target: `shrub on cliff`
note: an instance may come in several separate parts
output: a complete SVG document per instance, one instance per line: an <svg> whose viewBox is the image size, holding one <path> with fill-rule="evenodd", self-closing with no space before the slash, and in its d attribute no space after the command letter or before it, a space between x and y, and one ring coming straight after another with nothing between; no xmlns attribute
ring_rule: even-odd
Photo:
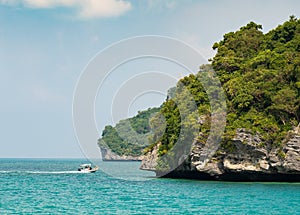
<svg viewBox="0 0 300 215"><path fill-rule="evenodd" d="M245 128L262 134L265 144L270 144L271 147L280 145L287 132L299 124L300 116L300 109L299 111L300 99L300 21L291 15L290 20L265 34L262 31L262 26L253 22L251 22L237 31L228 33L224 35L223 40L213 45L213 48L217 50L215 57L211 60L211 64L218 76L226 95L227 109L227 123L225 132L223 138L223 145L229 147L232 138L237 128ZM175 91L175 97L169 98L164 102L160 111L164 116L167 123L166 132L160 139L155 141L160 142L159 154L164 155L174 144L178 140L182 127L182 114L176 105L176 100L184 95L180 89L182 84L189 90L198 106L198 115L209 114L210 108L206 92L201 84L199 80L199 76L209 72L209 66L203 66L197 75L191 75L180 80ZM200 125L199 131L203 136L207 136L209 132L209 125ZM195 126L195 122L190 121L190 126Z"/></svg>

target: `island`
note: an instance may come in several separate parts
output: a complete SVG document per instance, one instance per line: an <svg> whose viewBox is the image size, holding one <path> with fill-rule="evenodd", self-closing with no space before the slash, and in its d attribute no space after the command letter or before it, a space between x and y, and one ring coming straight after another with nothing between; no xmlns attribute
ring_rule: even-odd
<svg viewBox="0 0 300 215"><path fill-rule="evenodd" d="M144 111L139 111L137 115L131 118L125 119L117 123L114 127L110 125L106 126L105 127L102 133L101 138L98 139L98 146L100 149L103 161L141 161L144 157L143 153L143 149L148 146L148 138L152 134L149 123L151 116L159 111L159 108L149 108Z"/></svg>
<svg viewBox="0 0 300 215"><path fill-rule="evenodd" d="M170 90L164 103L151 114L147 115L150 122L148 127L141 133L148 138L146 142L137 144L140 140L120 136L119 132L114 133L123 141L114 142L119 146L124 148L123 152L116 150L119 156L138 156L142 161L140 169L154 171L158 177L183 178L207 180L243 181L300 182L300 20L291 15L290 19L267 33L263 33L262 25L251 22L234 32L230 32L224 35L222 40L214 44L212 48L217 51L216 55L210 60L210 64L200 66L199 72L180 79L176 86ZM226 125L221 138L211 134L211 124L218 125L218 120L225 116ZM209 152L208 144L214 140L219 143L218 147ZM114 127L106 127L101 139L105 138L105 132ZM225 96L225 100L220 99L223 92ZM142 136L132 135L136 138L139 137L144 140ZM133 153L131 145L136 146ZM187 97L193 97L191 102ZM195 104L197 108L190 108ZM99 147L106 145L100 143Z"/></svg>

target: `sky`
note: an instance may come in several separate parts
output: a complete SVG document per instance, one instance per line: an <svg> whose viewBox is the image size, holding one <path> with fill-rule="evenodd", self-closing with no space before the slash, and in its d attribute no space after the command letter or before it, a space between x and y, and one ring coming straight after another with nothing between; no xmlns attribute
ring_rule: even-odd
<svg viewBox="0 0 300 215"><path fill-rule="evenodd" d="M242 26L252 21L263 25L263 31L266 32L287 20L291 14L300 17L300 3L296 0L243 0L189 0L183 1L167 0L0 0L0 96L1 100L0 111L0 158L79 158L85 156L82 151L82 143L78 142L73 126L72 105L74 94L79 78L90 61L102 50L111 45L127 38L148 35L156 35L174 38L188 44L199 51L206 61L213 56L214 52L211 48L214 42L220 41L225 33L238 30ZM166 84L165 89L169 88L181 77L191 72L173 63L156 59L144 59L137 61L133 61L119 67L109 76L99 92L95 104L95 119L100 135L104 125L116 123L119 119L112 119L108 111L113 97L120 86L135 77L148 71L163 72L174 79ZM133 116L138 110L153 106L157 106L166 98L164 93L152 92L135 97L130 107L126 107L128 111L128 116Z"/></svg>

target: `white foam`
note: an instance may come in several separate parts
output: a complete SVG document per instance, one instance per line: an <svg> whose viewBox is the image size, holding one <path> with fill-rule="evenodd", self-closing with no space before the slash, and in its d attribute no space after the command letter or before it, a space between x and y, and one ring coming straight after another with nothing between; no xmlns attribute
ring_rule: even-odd
<svg viewBox="0 0 300 215"><path fill-rule="evenodd" d="M17 173L34 174L81 174L88 173L90 172L74 171L0 171L0 175L2 172L2 174L11 173Z"/></svg>

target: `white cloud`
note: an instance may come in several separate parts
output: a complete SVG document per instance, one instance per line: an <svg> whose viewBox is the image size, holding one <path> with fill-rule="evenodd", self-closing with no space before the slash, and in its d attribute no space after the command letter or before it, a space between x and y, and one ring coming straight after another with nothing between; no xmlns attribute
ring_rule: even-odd
<svg viewBox="0 0 300 215"><path fill-rule="evenodd" d="M66 7L73 8L78 10L78 16L85 19L92 18L105 17L118 16L130 10L132 6L130 2L123 0L0 0L0 4L13 5L22 5L29 8L39 8L43 9L61 7Z"/></svg>
<svg viewBox="0 0 300 215"><path fill-rule="evenodd" d="M113 0L89 0L84 4L82 4L82 9L80 12L80 16L84 18L95 17L99 16L99 15L107 17L110 16L117 16L131 9L131 5L129 2ZM83 0L79 1L82 2L82 1Z"/></svg>

